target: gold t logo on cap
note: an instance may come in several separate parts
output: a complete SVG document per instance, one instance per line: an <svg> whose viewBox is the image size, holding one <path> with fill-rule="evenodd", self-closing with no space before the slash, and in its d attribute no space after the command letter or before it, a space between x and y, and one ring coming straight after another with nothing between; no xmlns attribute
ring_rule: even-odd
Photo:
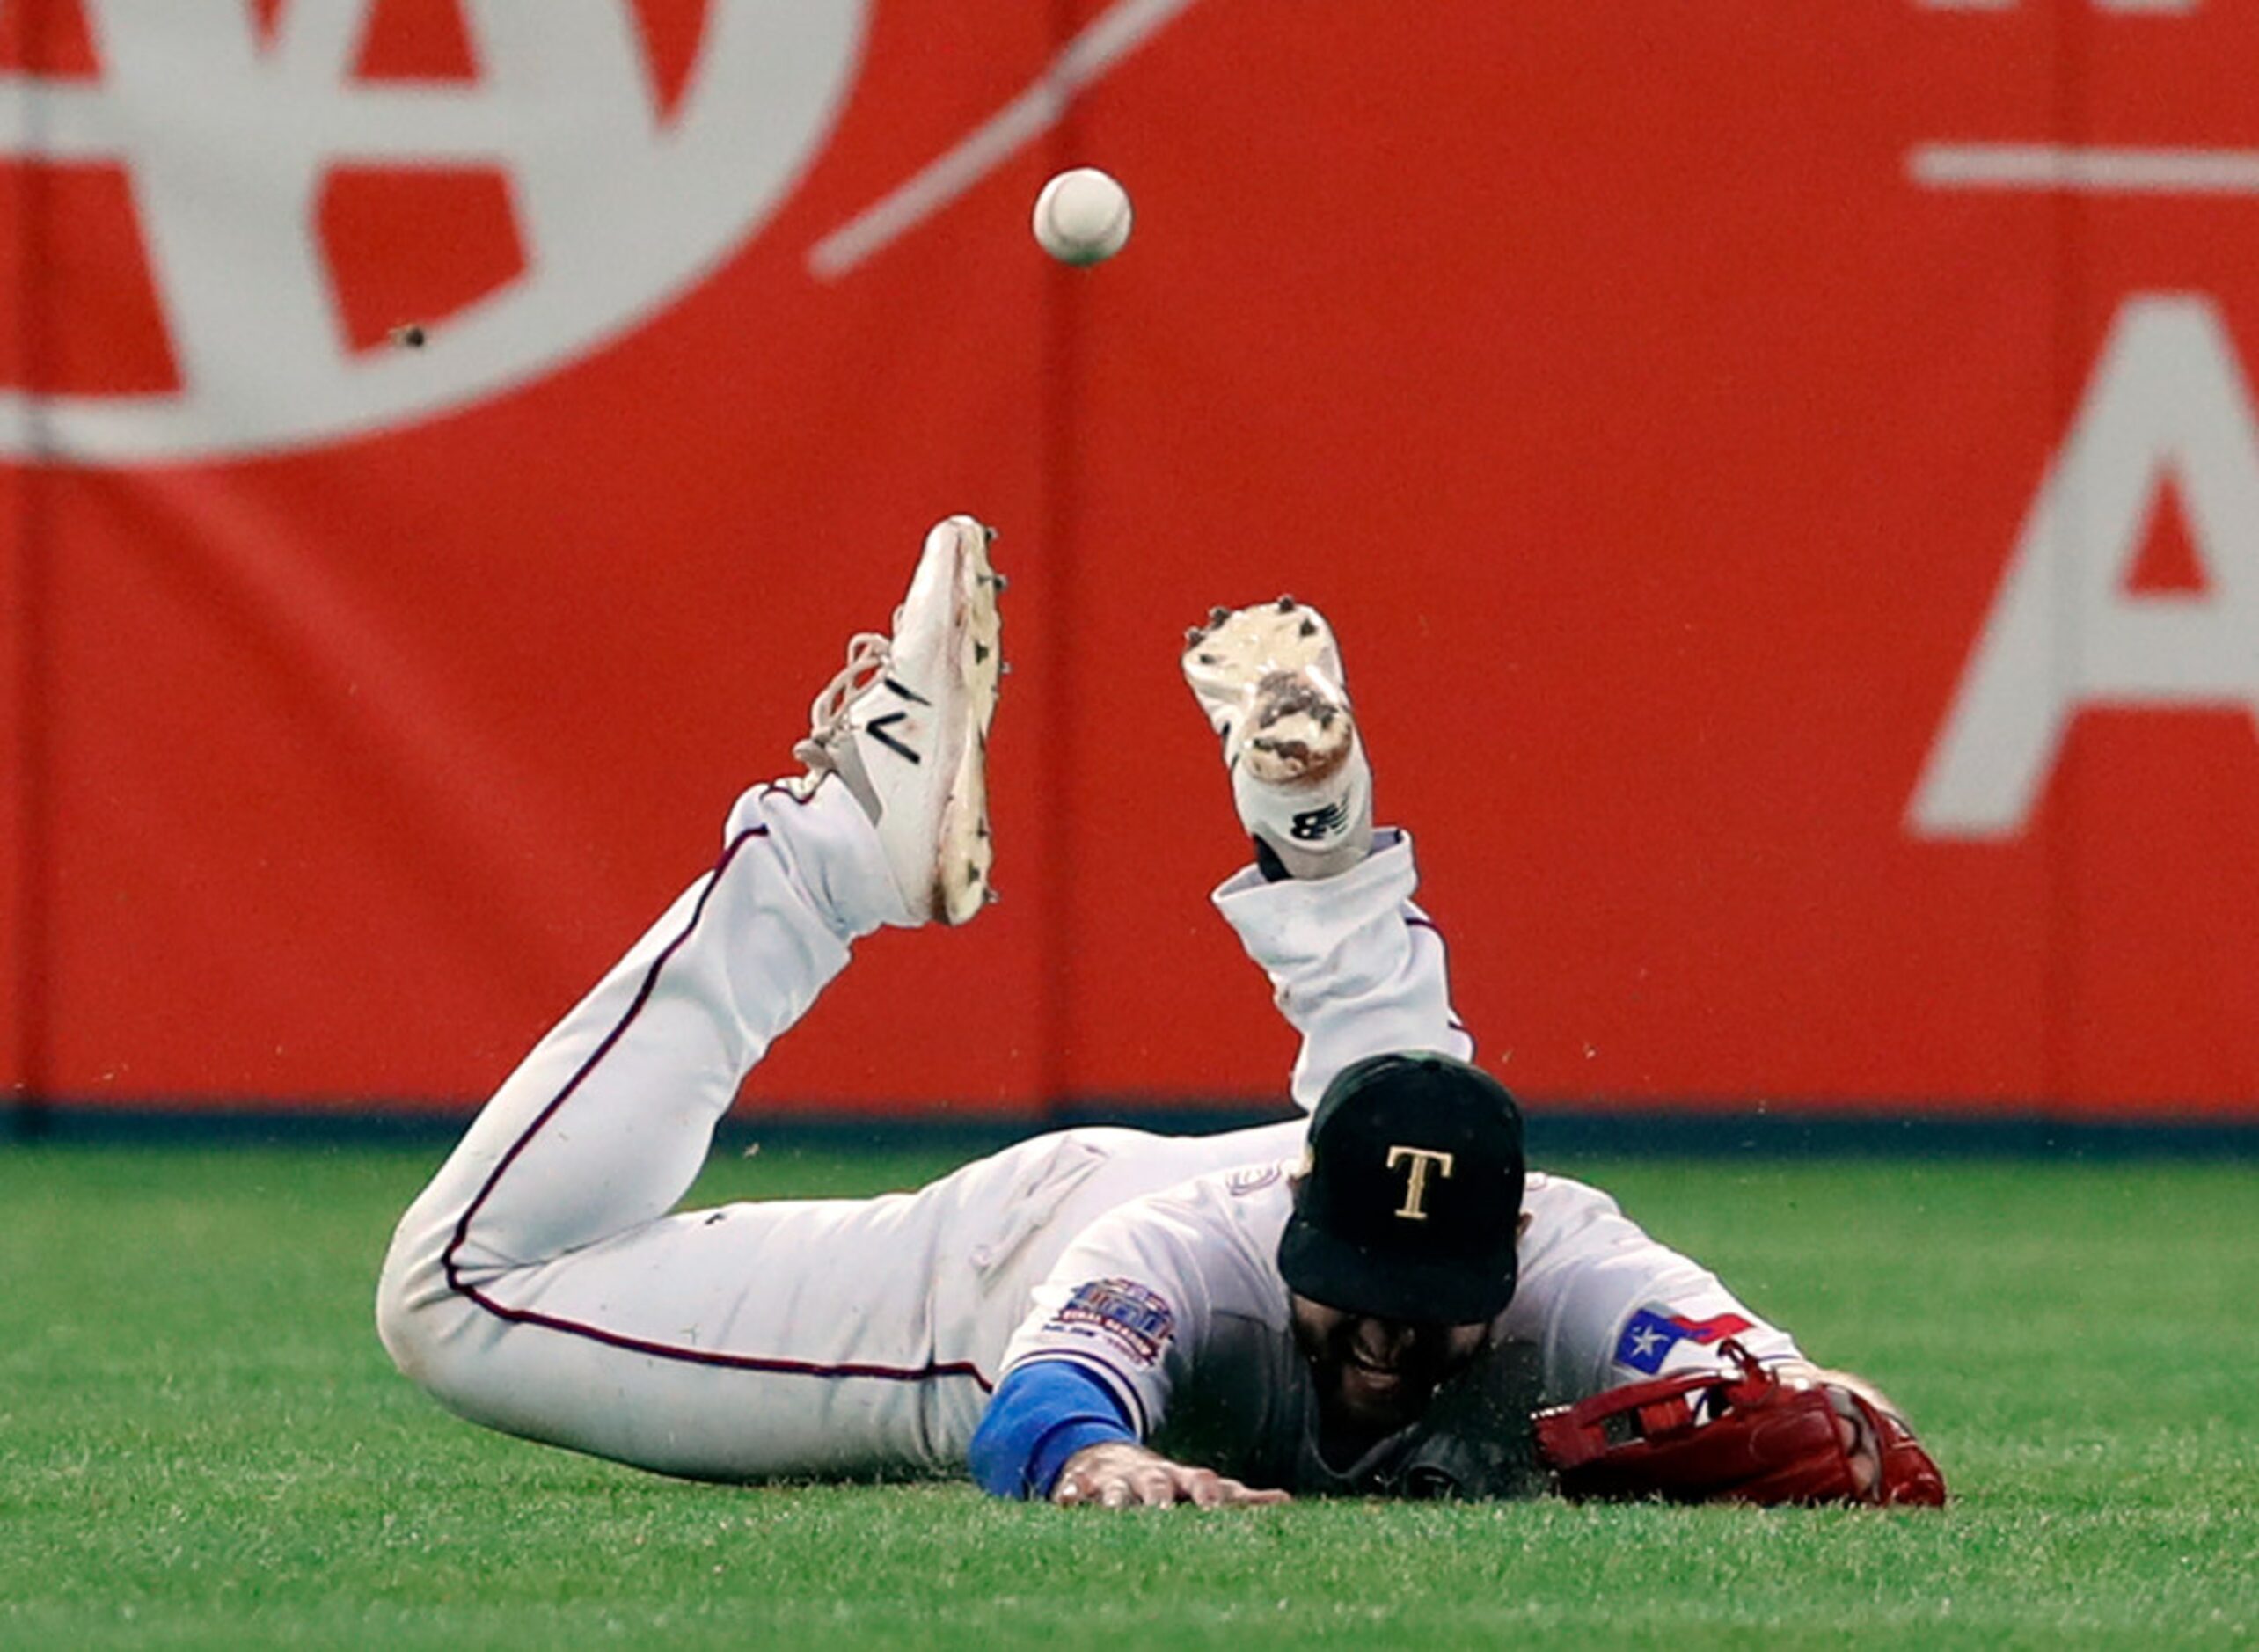
<svg viewBox="0 0 2259 1652"><path fill-rule="evenodd" d="M1400 1161L1409 1160L1410 1167L1403 1204L1393 1213L1400 1218L1416 1221L1429 1219L1422 1204L1430 1166L1437 1167L1442 1177L1448 1179L1452 1173L1455 1159L1451 1152L1399 1144L1389 1147L1385 1167L1394 1169Z"/></svg>

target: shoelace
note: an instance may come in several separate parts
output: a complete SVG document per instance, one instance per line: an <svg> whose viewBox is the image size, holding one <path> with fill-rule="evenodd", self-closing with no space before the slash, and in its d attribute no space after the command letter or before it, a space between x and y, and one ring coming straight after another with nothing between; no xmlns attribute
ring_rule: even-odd
<svg viewBox="0 0 2259 1652"><path fill-rule="evenodd" d="M849 640L845 664L811 703L811 734L794 746L793 757L816 773L837 771L837 764L830 749L833 742L846 726L848 707L863 690L891 667L891 639L884 634L866 632L854 634Z"/></svg>

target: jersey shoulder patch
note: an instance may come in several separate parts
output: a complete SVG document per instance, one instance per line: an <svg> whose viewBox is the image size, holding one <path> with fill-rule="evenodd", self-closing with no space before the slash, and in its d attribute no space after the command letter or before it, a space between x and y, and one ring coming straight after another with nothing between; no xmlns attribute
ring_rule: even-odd
<svg viewBox="0 0 2259 1652"><path fill-rule="evenodd" d="M1175 1326L1171 1305L1152 1290L1126 1278L1113 1277L1089 1282L1078 1287L1045 1325L1048 1331L1103 1340L1141 1365L1156 1364Z"/></svg>
<svg viewBox="0 0 2259 1652"><path fill-rule="evenodd" d="M1242 1167L1230 1172L1225 1180L1226 1192L1234 1196L1246 1196L1275 1184L1285 1174L1283 1166L1277 1164Z"/></svg>
<svg viewBox="0 0 2259 1652"><path fill-rule="evenodd" d="M1753 1323L1741 1315L1727 1312L1698 1322L1656 1306L1648 1306L1633 1314L1621 1334L1615 1351L1617 1363L1650 1376L1659 1372L1678 1342L1687 1340L1704 1347L1753 1328Z"/></svg>

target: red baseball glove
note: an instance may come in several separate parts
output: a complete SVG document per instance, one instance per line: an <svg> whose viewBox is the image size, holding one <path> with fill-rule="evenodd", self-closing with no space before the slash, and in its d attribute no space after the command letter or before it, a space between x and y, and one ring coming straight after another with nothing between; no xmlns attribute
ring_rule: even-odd
<svg viewBox="0 0 2259 1652"><path fill-rule="evenodd" d="M1539 1451L1564 1495L1575 1499L1659 1496L1678 1502L1727 1500L1770 1504L1841 1502L1941 1506L1947 1498L1942 1475L1899 1413L1876 1392L1853 1378L1801 1368L1792 1375L1763 1365L1730 1339L1720 1349L1739 1368L1735 1371L1690 1373L1612 1389L1576 1404L1542 1411L1534 1419ZM1880 1470L1863 1490L1838 1420L1850 1421Z"/></svg>

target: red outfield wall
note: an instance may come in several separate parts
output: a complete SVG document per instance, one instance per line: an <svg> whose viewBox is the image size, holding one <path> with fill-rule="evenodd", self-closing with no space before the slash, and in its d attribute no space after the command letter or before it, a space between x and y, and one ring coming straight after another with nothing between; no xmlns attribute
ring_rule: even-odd
<svg viewBox="0 0 2259 1652"><path fill-rule="evenodd" d="M2259 1117L2259 17L2225 0L1890 0L1811 19L1750 0L1384 4L1376 0L389 0L331 7L285 0L0 4L0 526L6 622L0 629L0 1078L62 1105L459 1105L479 1096L713 853L733 793L778 770L848 631L884 622L925 523L960 508L1001 524L1014 665L993 751L1002 906L966 932L881 937L752 1085L757 1106L1034 1112L1053 1100L1276 1095L1292 1042L1203 897L1240 852L1211 744L1173 670L1178 629L1208 607L1292 589L1335 616L1378 765L1381 814L1414 827L1465 1013L1508 1081L1550 1101ZM1049 266L1025 229L1042 179L1085 159L1120 173L1140 214L1130 251L1092 274Z"/></svg>

